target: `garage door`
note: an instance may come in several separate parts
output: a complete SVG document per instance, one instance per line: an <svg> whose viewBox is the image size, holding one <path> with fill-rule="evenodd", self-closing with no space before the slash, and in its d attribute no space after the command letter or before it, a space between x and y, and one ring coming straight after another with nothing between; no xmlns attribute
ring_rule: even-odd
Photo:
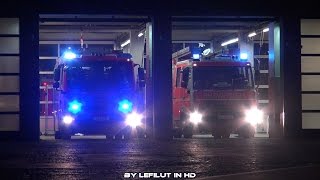
<svg viewBox="0 0 320 180"><path fill-rule="evenodd" d="M19 28L19 18L0 18L0 132L14 132L20 130L19 111L20 111L19 104L19 66Z"/></svg>
<svg viewBox="0 0 320 180"><path fill-rule="evenodd" d="M302 91L302 129L320 129L320 19L301 19L301 43L302 47L301 52L301 57Z"/></svg>

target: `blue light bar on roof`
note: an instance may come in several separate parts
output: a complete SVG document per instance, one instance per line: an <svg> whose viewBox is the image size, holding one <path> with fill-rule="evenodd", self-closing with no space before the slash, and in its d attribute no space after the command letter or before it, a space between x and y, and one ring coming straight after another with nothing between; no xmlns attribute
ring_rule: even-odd
<svg viewBox="0 0 320 180"><path fill-rule="evenodd" d="M248 58L248 54L246 53L241 53L240 56L240 60L247 60Z"/></svg>
<svg viewBox="0 0 320 180"><path fill-rule="evenodd" d="M200 59L200 54L193 54L192 58L195 59Z"/></svg>

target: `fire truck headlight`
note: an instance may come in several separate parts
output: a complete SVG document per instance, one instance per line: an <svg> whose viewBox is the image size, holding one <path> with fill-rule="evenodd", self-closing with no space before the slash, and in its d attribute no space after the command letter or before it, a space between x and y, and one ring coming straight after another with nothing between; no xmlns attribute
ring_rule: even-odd
<svg viewBox="0 0 320 180"><path fill-rule="evenodd" d="M249 123L254 126L263 122L263 111L258 109L257 107L252 107L252 108L246 111L245 114L245 121Z"/></svg>
<svg viewBox="0 0 320 180"><path fill-rule="evenodd" d="M72 124L73 120L74 122L74 117L70 116L71 115L67 115L62 118L64 119L62 119L64 124L68 125Z"/></svg>
<svg viewBox="0 0 320 180"><path fill-rule="evenodd" d="M69 105L68 110L70 112L74 114L75 114L79 113L82 109L82 103L81 103L76 100L73 101L68 104Z"/></svg>
<svg viewBox="0 0 320 180"><path fill-rule="evenodd" d="M123 100L118 103L118 110L126 114L132 111L132 106L133 106L132 102L131 102L126 99Z"/></svg>
<svg viewBox="0 0 320 180"><path fill-rule="evenodd" d="M132 113L131 113L126 116L126 120L125 121L126 125L128 125L133 128L137 128L135 127L142 125L142 121L143 117L142 115L135 112L134 112Z"/></svg>
<svg viewBox="0 0 320 180"><path fill-rule="evenodd" d="M200 113L196 111L191 113L190 114L190 120L189 118L190 122L192 122L194 124L196 124L201 123L203 115Z"/></svg>

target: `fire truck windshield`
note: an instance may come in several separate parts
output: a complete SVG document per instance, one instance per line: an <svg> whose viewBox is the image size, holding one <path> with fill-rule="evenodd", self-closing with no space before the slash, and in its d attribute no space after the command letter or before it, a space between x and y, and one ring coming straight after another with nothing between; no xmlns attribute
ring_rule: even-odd
<svg viewBox="0 0 320 180"><path fill-rule="evenodd" d="M67 68L67 87L72 90L74 89L79 90L105 90L109 89L126 90L132 89L134 85L133 68L131 62L109 62L102 61L98 62L80 62L73 64Z"/></svg>
<svg viewBox="0 0 320 180"><path fill-rule="evenodd" d="M195 90L210 89L218 89L216 90L223 89L249 89L253 88L253 80L252 71L250 66L237 67L235 66L231 67L219 66L199 66L193 68L193 87Z"/></svg>

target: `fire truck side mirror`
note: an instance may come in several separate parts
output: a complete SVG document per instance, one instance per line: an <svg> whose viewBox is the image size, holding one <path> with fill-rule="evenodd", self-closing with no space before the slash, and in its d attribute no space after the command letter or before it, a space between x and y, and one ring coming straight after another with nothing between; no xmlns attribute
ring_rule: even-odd
<svg viewBox="0 0 320 180"><path fill-rule="evenodd" d="M145 75L144 68L139 67L138 70L138 77L139 87L145 87Z"/></svg>
<svg viewBox="0 0 320 180"><path fill-rule="evenodd" d="M56 68L54 71L54 81L60 81L60 68Z"/></svg>

